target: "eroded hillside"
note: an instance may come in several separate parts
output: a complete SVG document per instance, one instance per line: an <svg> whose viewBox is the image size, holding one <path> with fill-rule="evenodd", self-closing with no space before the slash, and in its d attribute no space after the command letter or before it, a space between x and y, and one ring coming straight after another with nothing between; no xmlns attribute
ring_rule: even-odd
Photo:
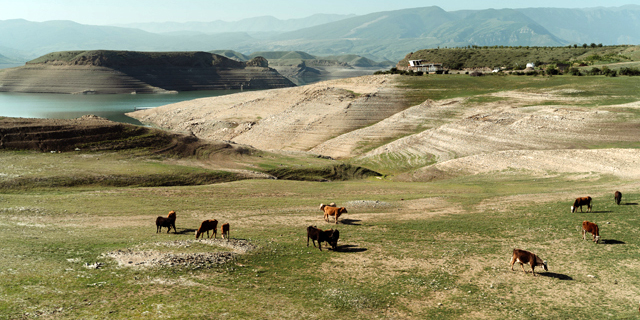
<svg viewBox="0 0 640 320"><path fill-rule="evenodd" d="M635 115L640 105L636 102L611 104L590 85L595 94L582 90L556 85L552 82L536 89L499 90L463 97L429 100L410 107L407 96L414 92L402 84L400 76L377 75L326 82L295 88L245 93L185 102L129 114L141 121L172 130L190 132L203 139L228 140L266 150L293 150L353 161L361 165L373 167L378 171L397 174L398 178L421 181L433 179L442 171L448 174L477 173L513 169L571 172L589 167L598 172L619 175L614 169L628 172L628 163L636 154L603 147L636 146L640 135L640 122ZM562 155L568 151L577 158L589 156L588 166L577 166ZM538 150L523 157L520 150ZM608 155L601 157L601 165L596 164L599 153ZM538 87L542 81L551 80L540 79L533 82ZM596 148L586 153L575 150ZM511 157L517 157L518 161L503 160ZM514 154L504 152L516 150Z"/></svg>

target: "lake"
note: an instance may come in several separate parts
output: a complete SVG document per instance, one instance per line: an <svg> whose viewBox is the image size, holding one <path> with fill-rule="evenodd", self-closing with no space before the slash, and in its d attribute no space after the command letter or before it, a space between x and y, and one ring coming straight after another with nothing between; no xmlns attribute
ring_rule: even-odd
<svg viewBox="0 0 640 320"><path fill-rule="evenodd" d="M151 108L178 102L200 98L225 95L240 92L240 90L217 90L213 91L195 91L181 92L177 94L131 94L87 95L52 94L22 93L0 93L0 116L12 117L70 119L77 118L89 114L96 115L114 121L141 125L139 121L124 115L124 113L131 112L138 108Z"/></svg>

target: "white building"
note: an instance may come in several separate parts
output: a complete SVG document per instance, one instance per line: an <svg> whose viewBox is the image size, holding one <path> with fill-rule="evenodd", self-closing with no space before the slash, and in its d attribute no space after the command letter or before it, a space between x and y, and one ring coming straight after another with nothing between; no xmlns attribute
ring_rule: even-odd
<svg viewBox="0 0 640 320"><path fill-rule="evenodd" d="M421 71L426 73L433 72L441 71L444 69L442 63L437 63L429 62L425 60L409 60L409 64L408 69L410 71L416 72Z"/></svg>

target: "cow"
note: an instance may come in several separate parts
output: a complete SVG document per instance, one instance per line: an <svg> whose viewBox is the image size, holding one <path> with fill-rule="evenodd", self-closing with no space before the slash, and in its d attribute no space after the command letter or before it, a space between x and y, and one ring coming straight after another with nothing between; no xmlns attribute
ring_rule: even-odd
<svg viewBox="0 0 640 320"><path fill-rule="evenodd" d="M545 271L548 271L547 261L544 261L536 255L528 251L519 249L514 249L512 257L510 264L512 272L514 271L513 266L516 261L519 263L524 273L527 274L522 265L528 263L531 267L533 276L535 276L535 272L534 270L535 266L542 266Z"/></svg>
<svg viewBox="0 0 640 320"><path fill-rule="evenodd" d="M221 235L224 240L226 235L226 239L229 240L229 223L225 223L221 225Z"/></svg>
<svg viewBox="0 0 640 320"><path fill-rule="evenodd" d="M615 191L614 195L614 199L617 205L620 205L621 200L622 196L622 193L619 191Z"/></svg>
<svg viewBox="0 0 640 320"><path fill-rule="evenodd" d="M599 228L597 224L588 221L584 221L582 224L582 230L583 240L586 240L586 234L587 232L591 233L593 237L593 241L597 244L598 243L600 238L599 233Z"/></svg>
<svg viewBox="0 0 640 320"><path fill-rule="evenodd" d="M156 220L157 231L156 233L162 232L161 231L162 227L167 227L168 229L167 233L169 233L172 226L174 229L174 233L177 233L176 226L175 228L176 212L174 211L170 211L167 217L158 216Z"/></svg>
<svg viewBox="0 0 640 320"><path fill-rule="evenodd" d="M321 204L320 206L320 210L324 212L324 220L328 222L329 222L329 216L334 216L334 219L336 225L340 215L344 213L348 213L347 209L344 207L338 207Z"/></svg>
<svg viewBox="0 0 640 320"><path fill-rule="evenodd" d="M337 243L339 239L339 231L331 229L324 231L313 226L309 226L307 229L307 248L309 245L309 240L310 238L313 242L315 248L315 241L318 241L318 247L321 252L321 244L323 241L329 243L333 250L335 250L337 246Z"/></svg>
<svg viewBox="0 0 640 320"><path fill-rule="evenodd" d="M204 239L204 232L206 231L208 239L209 237L210 239L209 231L211 230L214 237L215 238L217 238L217 227L218 221L214 219L212 220L203 220L199 228L195 233L195 238L198 239L200 235L202 235Z"/></svg>
<svg viewBox="0 0 640 320"><path fill-rule="evenodd" d="M576 211L579 206L582 213L582 206L585 205L588 207L587 212L591 212L592 211L592 207L591 202L592 198L589 196L585 197L580 197L575 200L573 206L571 206L571 213L577 212Z"/></svg>

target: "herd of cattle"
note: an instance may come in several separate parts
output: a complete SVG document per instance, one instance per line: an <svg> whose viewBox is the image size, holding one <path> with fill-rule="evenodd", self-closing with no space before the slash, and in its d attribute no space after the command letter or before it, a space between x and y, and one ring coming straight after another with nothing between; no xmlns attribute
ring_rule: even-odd
<svg viewBox="0 0 640 320"><path fill-rule="evenodd" d="M334 229L324 230L320 229L315 226L307 226L307 246L309 246L309 240L311 240L315 248L317 240L319 250L322 251L321 242L327 242L335 251L339 237L339 231ZM535 254L525 250L519 249L514 249L510 263L511 270L513 271L513 266L517 261L525 273L523 264L529 264L533 275L535 276L535 266L542 266L545 271L548 271L548 263ZM349 213L345 207L337 207L335 203L331 203L327 205L321 203L319 209L324 212L324 221L329 222L330 217L334 216L334 223L338 224L338 218L344 213ZM212 231L212 235L217 239L217 229L218 221L214 219L212 220L204 220L195 233L195 238L204 237L205 231L208 238L212 238L208 232ZM169 233L172 227L177 234L175 225L176 215L175 211L170 211L167 217L158 216L156 220L157 233L161 232L163 227L168 228L167 233ZM586 234L591 233L594 243L599 243L600 238L598 225L589 221L583 221L582 226L582 232L583 240L586 240ZM587 212L592 212L591 196L576 198L571 208L571 213L576 212L578 207L582 213L582 207L587 206ZM221 234L223 239L229 239L229 223L225 223L221 225ZM621 192L617 191L614 194L615 203L619 206L622 196Z"/></svg>
<svg viewBox="0 0 640 320"><path fill-rule="evenodd" d="M172 210L166 217L158 216L156 219L156 226L157 228L156 233L161 232L163 227L168 228L167 232L168 234L173 227L175 234L177 231L175 226L176 216L176 212ZM195 236L197 240L201 234L204 239L204 232L207 232L207 237L211 238L209 232L212 231L212 235L217 239L217 229L218 221L214 219L212 220L203 220L200 226L195 233ZM225 223L221 225L221 235L223 239L229 239L229 223Z"/></svg>
<svg viewBox="0 0 640 320"><path fill-rule="evenodd" d="M535 276L534 270L536 266L542 266L546 272L548 269L547 261L544 261L536 255L528 251L514 248L510 264L512 272L515 261L519 263L523 271L525 272L523 265L528 263L531 267L532 273ZM582 226L582 232L583 240L586 240L586 233L591 233L595 244L599 243L600 238L598 225L589 221L583 221ZM587 212L592 212L592 206L591 204L592 198L588 196L586 197L580 197L576 199L571 207L571 213L576 212L578 207L579 207L582 213L582 206L587 206ZM620 205L622 194L620 191L615 191L614 196L614 200L617 205Z"/></svg>

